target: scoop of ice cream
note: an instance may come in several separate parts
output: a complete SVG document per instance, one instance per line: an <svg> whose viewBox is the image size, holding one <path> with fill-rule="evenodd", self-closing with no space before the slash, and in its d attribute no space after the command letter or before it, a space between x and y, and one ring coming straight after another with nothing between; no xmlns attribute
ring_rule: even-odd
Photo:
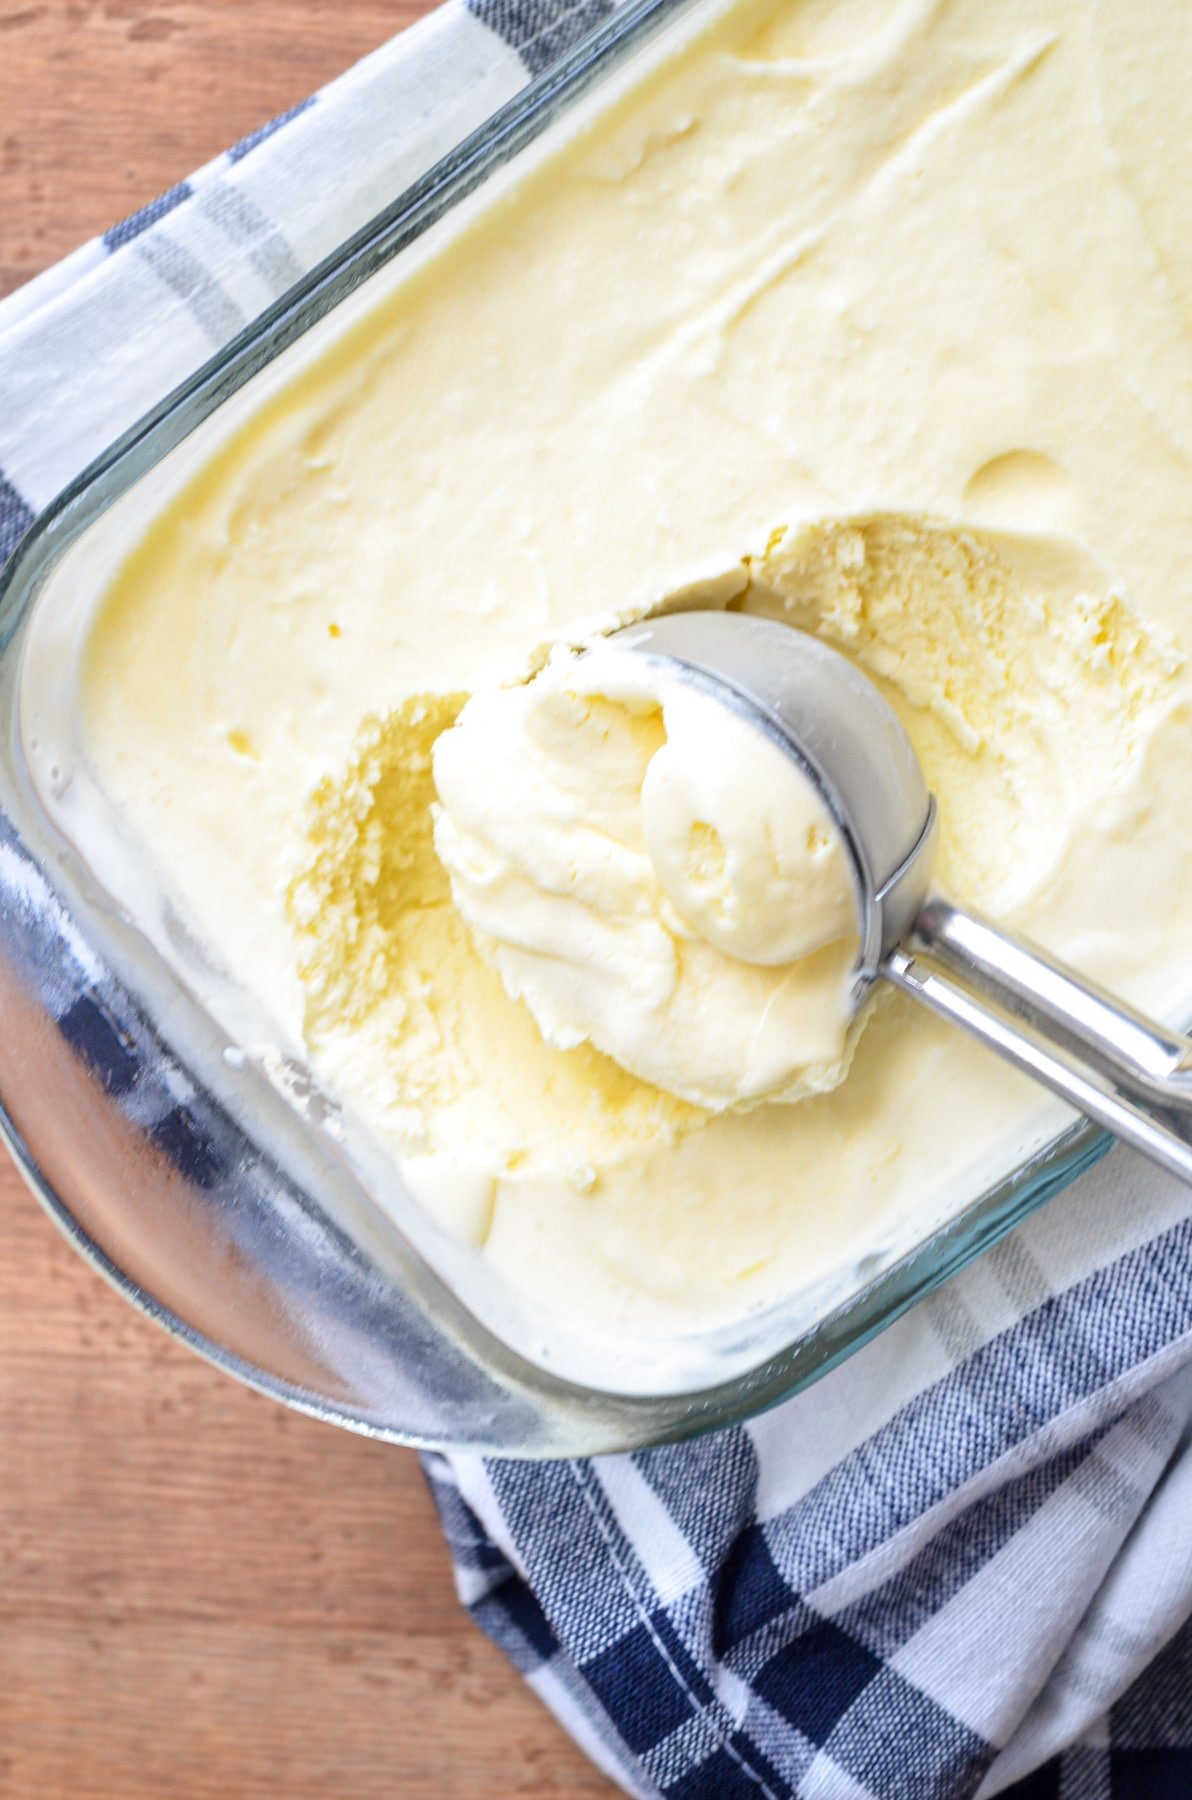
<svg viewBox="0 0 1192 1800"><path fill-rule="evenodd" d="M645 845L662 889L685 924L727 957L765 966L790 964L843 937L853 930L855 907L843 842L818 793L784 752L751 723L695 689L674 681L667 686L663 708L666 740L649 761L640 791Z"/></svg>
<svg viewBox="0 0 1192 1800"><path fill-rule="evenodd" d="M847 1069L856 924L843 846L819 796L788 756L745 718L642 658L604 647L582 656L559 654L528 684L477 694L434 747L436 849L449 874L454 904L495 963L510 994L525 1001L546 1041L563 1050L588 1041L645 1081L711 1110L722 1110L828 1090Z"/></svg>

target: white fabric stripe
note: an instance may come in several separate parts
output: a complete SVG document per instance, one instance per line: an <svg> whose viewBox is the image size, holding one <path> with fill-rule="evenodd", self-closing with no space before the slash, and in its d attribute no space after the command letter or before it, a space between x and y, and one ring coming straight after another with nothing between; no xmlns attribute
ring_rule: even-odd
<svg viewBox="0 0 1192 1800"><path fill-rule="evenodd" d="M820 1754L810 1766L800 1786L799 1800L883 1800L855 1781L824 1754Z"/></svg>
<svg viewBox="0 0 1192 1800"><path fill-rule="evenodd" d="M760 1462L757 1514L762 1521L781 1515L854 1448L891 1419L908 1398L946 1375L953 1367L919 1315L911 1313L835 1370L829 1379L832 1402L825 1405L825 1384L811 1387L776 1410L752 1420L747 1427Z"/></svg>
<svg viewBox="0 0 1192 1800"><path fill-rule="evenodd" d="M977 1472L970 1481L952 1489L935 1507L923 1513L902 1531L884 1541L812 1592L809 1597L825 1616L833 1617L894 1577L953 1519L1015 1478L1043 1464L1092 1433L1162 1382L1186 1354L1179 1347L1129 1373L1122 1383L1101 1390L1082 1405L1050 1419L1041 1430ZM1180 1388L1184 1417L1192 1421L1192 1399ZM1189 1577L1187 1599L1192 1609L1192 1581Z"/></svg>
<svg viewBox="0 0 1192 1800"><path fill-rule="evenodd" d="M1130 1150L1119 1146L1069 1190L1037 1211L1019 1229L1019 1235L1053 1293L1061 1291L1087 1273L1148 1242L1170 1226L1189 1216L1189 1190Z"/></svg>
<svg viewBox="0 0 1192 1800"><path fill-rule="evenodd" d="M629 1457L605 1457L593 1466L620 1526L630 1541L662 1603L669 1606L703 1580L702 1564L654 1490Z"/></svg>
<svg viewBox="0 0 1192 1800"><path fill-rule="evenodd" d="M1143 1443L1133 1422L1124 1421L1099 1442L1081 1468L1060 1487L969 1583L892 1657L890 1665L987 1740L1004 1745L1024 1716L1041 1683L1041 1676L1054 1667L1070 1638L1074 1622L1084 1614L1170 1454L1179 1429L1174 1423L1166 1441ZM1134 1500L1127 1512L1108 1503L1118 1475L1127 1479ZM1014 1595L1012 1626L1007 1618L1007 1596Z"/></svg>
<svg viewBox="0 0 1192 1800"><path fill-rule="evenodd" d="M1062 1747L1078 1739L1091 1743L1108 1741L1104 1715L1188 1619L1192 1612L1192 1432L1185 1427L1179 1450L1132 1532L1127 1538L1065 1652L1004 1751L992 1765L979 1791L978 1800L1001 1792ZM1172 1402L1192 1415L1192 1371L1186 1371L1175 1381Z"/></svg>
<svg viewBox="0 0 1192 1800"><path fill-rule="evenodd" d="M493 1491L483 1458L472 1454L460 1453L448 1458L462 1497L482 1521L491 1540L524 1579L526 1573L526 1565L519 1545L515 1542Z"/></svg>

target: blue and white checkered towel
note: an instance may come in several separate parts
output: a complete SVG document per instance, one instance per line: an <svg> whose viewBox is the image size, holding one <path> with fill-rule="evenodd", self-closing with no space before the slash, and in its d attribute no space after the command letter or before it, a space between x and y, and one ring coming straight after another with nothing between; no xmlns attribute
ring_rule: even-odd
<svg viewBox="0 0 1192 1800"><path fill-rule="evenodd" d="M1081 1800L1192 1796L1192 1225L1187 1194L1119 1150L975 1266L816 1387L755 1422L687 1446L546 1467L437 1455L426 1459L465 1603L594 1759L631 1794L759 1800L911 1800L1000 1793ZM0 305L0 562L33 516L109 440L610 9L609 0L458 0ZM0 835L0 904L34 917L38 893ZM188 1116L167 1141L193 1162L203 1121ZM77 1000L62 1029L77 1030Z"/></svg>

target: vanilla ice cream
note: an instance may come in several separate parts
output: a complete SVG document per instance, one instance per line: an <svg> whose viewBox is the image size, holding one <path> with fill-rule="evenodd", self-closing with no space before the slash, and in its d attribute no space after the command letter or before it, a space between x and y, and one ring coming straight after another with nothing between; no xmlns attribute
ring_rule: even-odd
<svg viewBox="0 0 1192 1800"><path fill-rule="evenodd" d="M1183 148L1192 11L1177 0L745 0L713 10L481 204L468 208L228 434L112 577L83 647L79 687L91 767L197 940L268 1009L273 1037L403 1167L414 1195L492 1279L572 1329L674 1341L768 1317L780 1343L790 1297L916 1238L1044 1144L1067 1115L1018 1076L893 993L856 1030L844 1001L851 928L837 845L769 745L684 692L628 690L589 646L614 627L670 605L732 606L784 619L853 657L897 709L939 803L941 884L1144 1005L1182 1021L1192 1000L1192 556L1192 161Z"/></svg>
<svg viewBox="0 0 1192 1800"><path fill-rule="evenodd" d="M642 1080L709 1110L796 1099L835 1087L844 1076L857 942L857 908L843 843L818 793L785 752L722 703L622 650L556 657L530 683L476 695L435 745L436 849L450 875L454 904L494 961L509 995L525 1001L545 1040L562 1051L589 1042Z"/></svg>

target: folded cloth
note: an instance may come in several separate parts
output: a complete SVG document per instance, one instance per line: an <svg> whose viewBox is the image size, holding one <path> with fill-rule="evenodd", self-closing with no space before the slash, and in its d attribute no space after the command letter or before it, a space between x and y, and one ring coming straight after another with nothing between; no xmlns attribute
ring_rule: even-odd
<svg viewBox="0 0 1192 1800"><path fill-rule="evenodd" d="M594 1760L633 1795L908 1800L1002 1793L1090 1800L1192 1795L1192 1221L1185 1191L1118 1150L984 1258L822 1382L760 1419L684 1446L548 1466L440 1455L425 1458L465 1603ZM38 510L98 451L299 276L612 9L611 0L457 0L0 305L0 562ZM33 919L39 902L26 864L0 853L0 903Z"/></svg>

